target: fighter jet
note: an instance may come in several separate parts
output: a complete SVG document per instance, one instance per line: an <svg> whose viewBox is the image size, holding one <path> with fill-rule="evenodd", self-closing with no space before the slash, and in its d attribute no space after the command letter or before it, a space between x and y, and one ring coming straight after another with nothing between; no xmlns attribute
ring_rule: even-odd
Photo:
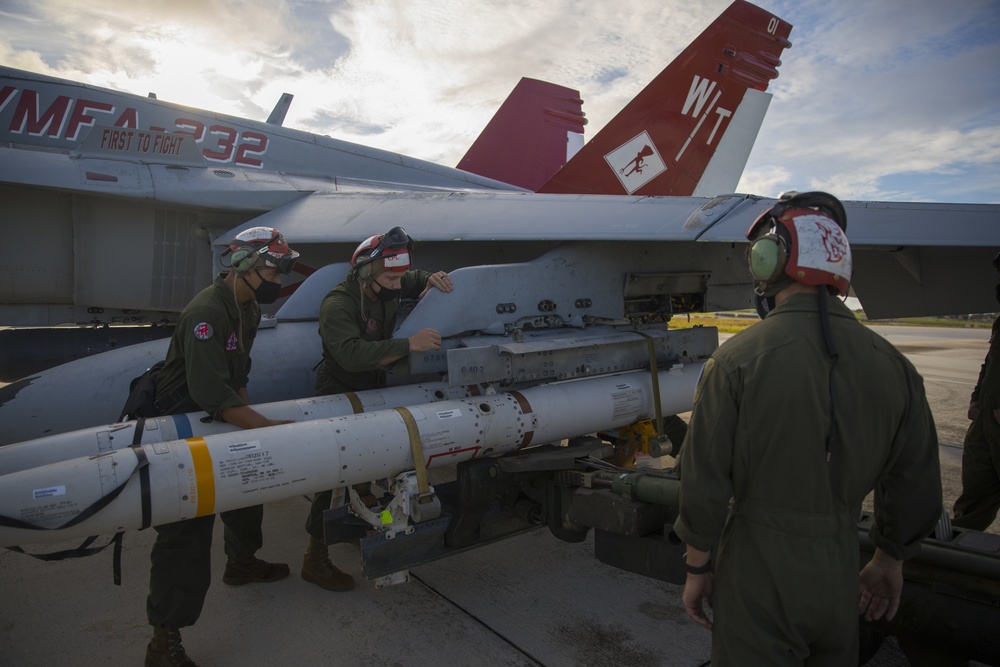
<svg viewBox="0 0 1000 667"><path fill-rule="evenodd" d="M230 236L235 227L257 224L257 217L319 194L348 195L365 207L378 208L381 194L483 195L541 189L555 193L581 190L606 194L711 195L733 191L762 117L760 101L747 104L745 128L734 115L748 90L758 101L776 69L790 27L753 6L738 1L621 114L623 127L600 133L590 144L602 146L601 155L572 159L573 177L551 178L582 143L583 116L578 92L529 79L521 84L456 169L280 126L287 97L266 122L237 118L9 68L0 68L0 193L7 204L3 231L11 243L46 251L17 255L4 262L0 304L0 326L49 326L59 323L169 322L214 273L211 241ZM603 183L605 154L645 131L666 157L653 156L640 178ZM290 234L289 241L303 247L302 267L317 267L345 256L337 236L314 240ZM735 174L725 186L695 189L717 149L726 163L736 163ZM433 231L409 225L417 241ZM688 152L680 155L680 136L692 138ZM663 113L649 113L647 98L663 106ZM728 148L723 142L732 134L744 146ZM103 260L110 247L117 251L114 263ZM343 234L343 243L357 243Z"/></svg>
<svg viewBox="0 0 1000 667"><path fill-rule="evenodd" d="M46 252L8 258L1 269L14 285L0 313L44 323L112 315L169 317L224 264L221 253L234 233L257 224L278 227L313 268L257 336L249 392L262 413L294 423L244 432L196 413L114 424L131 378L165 355L167 342L153 341L82 359L0 388L0 445L0 483L0 545L29 544L153 525L374 479L386 492L373 510L352 493L350 514L326 518L327 541L359 537L364 576L392 579L411 565L542 524L562 540L581 541L593 526L596 553L606 562L678 583L683 576L678 541L667 539L676 478L611 468L608 442L658 455L668 449L662 416L689 410L700 367L719 343L715 329L670 330L673 315L750 306L752 294L743 256L749 224L774 200L732 193L767 104L766 84L775 74L792 26L755 6L738 0L711 26L703 57L678 59L593 140L577 151L582 123L574 93L553 90L501 112L461 165L477 175L275 126L215 115L8 70L0 71L0 189L8 206L4 234L18 248L36 244ZM967 286L992 284L991 259L1000 240L1000 206L845 202L855 263L853 288L870 316L965 313L995 310L990 293ZM385 390L310 399L321 346L315 327L320 300L345 275L350 252L360 240L400 223L416 238L416 265L452 271L453 293L431 292L415 305L396 334L402 337L429 325L446 336L441 351L410 356L411 374ZM559 121L544 139L496 152L485 139L504 138L518 109ZM457 465L457 510L444 491L428 486L427 467ZM946 551L969 557L961 532ZM105 247L123 248L113 267L104 266ZM338 534L346 519L360 521L362 533ZM994 638L989 617L973 633ZM534 445L566 440L572 445L548 449Z"/></svg>
<svg viewBox="0 0 1000 667"><path fill-rule="evenodd" d="M119 307L168 319L226 263L222 255L232 235L257 224L278 228L302 255L300 265L312 267L255 343L255 402L297 399L312 393L312 369L321 358L315 321L322 296L345 275L349 254L361 239L403 223L416 241L416 266L451 271L456 290L444 299L433 293L417 305L397 335L429 325L451 339L444 353L422 365L429 374L447 371L447 357L484 336L502 336L509 343L532 331L575 334L599 326L627 326L666 321L680 313L751 307L752 293L743 258L746 229L773 200L732 193L768 104L767 83L774 78L791 31L789 23L743 0L737 0L592 140L573 153L582 124L573 91L549 92L548 101L524 103L500 113L483 137L509 135L500 121L532 108L536 118L556 119L555 158L503 153L490 164L488 148L473 148L470 159L487 153L486 166L467 165L485 173L509 160L548 165L524 187L315 135L8 70L0 71L0 128L8 145L0 148L0 189L13 210L10 240L20 247L45 247L48 252L10 258L2 270L10 276L4 324L26 323L41 313L46 322L93 318ZM990 296L965 287L990 282L989 261L998 242L1000 206L847 202L850 240L855 251L854 291L871 317L982 312L995 308ZM166 340L124 348L30 376L0 390L0 442L17 442L115 419L129 380L164 355ZM103 261L108 247L124 248L113 263ZM67 387L86 387L70 397Z"/></svg>

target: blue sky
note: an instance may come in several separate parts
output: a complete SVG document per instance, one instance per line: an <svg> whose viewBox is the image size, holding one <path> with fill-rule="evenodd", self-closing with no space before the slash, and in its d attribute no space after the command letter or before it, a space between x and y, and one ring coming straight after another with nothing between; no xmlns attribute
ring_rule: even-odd
<svg viewBox="0 0 1000 667"><path fill-rule="evenodd" d="M522 75L580 89L589 121L587 136L592 136L730 3L726 0L509 0L369 0L326 2L319 0L130 0L0 0L0 63L140 94L154 91L162 100L263 120L282 92L295 94L285 125L454 166ZM794 25L778 78L769 89L775 95L738 190L772 197L787 189L825 189L845 199L1000 203L1000 3L996 0L843 0L761 0L758 4Z"/></svg>

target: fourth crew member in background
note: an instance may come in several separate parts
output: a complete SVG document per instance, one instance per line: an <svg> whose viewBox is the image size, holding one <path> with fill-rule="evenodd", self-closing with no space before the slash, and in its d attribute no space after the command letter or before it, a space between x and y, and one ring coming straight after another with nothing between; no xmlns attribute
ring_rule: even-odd
<svg viewBox="0 0 1000 667"><path fill-rule="evenodd" d="M1000 316L993 323L989 347L976 384L971 396L968 417L971 421L963 445L962 468L962 493L955 502L953 525L976 530L985 531L994 521L1000 508ZM1000 303L1000 252L993 259L993 266L997 273L996 296Z"/></svg>
<svg viewBox="0 0 1000 667"><path fill-rule="evenodd" d="M453 289L448 273L412 270L412 241L401 227L395 227L388 232L372 236L360 244L353 254L348 278L328 293L322 302L319 320L319 333L322 340L323 359L317 373L316 395L325 395L373 389L385 386L386 371L408 372L407 355L412 352L422 352L439 349L442 337L436 330L424 328L407 339L392 339L400 298L420 298L432 287L448 293ZM354 588L353 579L330 562L323 532L323 512L331 507L335 492L325 490L314 497L306 523L309 543L302 567L302 578L328 590L345 591Z"/></svg>
<svg viewBox="0 0 1000 667"><path fill-rule="evenodd" d="M712 665L857 665L859 645L859 611L868 621L895 616L903 584L902 561L915 555L943 512L936 432L920 376L907 359L886 341L862 325L833 293L847 294L852 268L844 206L830 194L813 192L784 197L757 219L748 232L750 268L758 297L775 302L765 319L721 345L707 362L697 388L688 434L680 454L681 497L676 532L687 545L683 601L689 617L713 631ZM875 488L874 558L859 572L858 520L865 496ZM714 622L705 614L704 601L713 606Z"/></svg>

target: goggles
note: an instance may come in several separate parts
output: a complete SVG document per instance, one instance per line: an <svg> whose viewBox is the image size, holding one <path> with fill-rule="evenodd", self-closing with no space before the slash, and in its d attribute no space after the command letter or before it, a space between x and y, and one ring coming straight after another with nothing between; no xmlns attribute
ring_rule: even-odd
<svg viewBox="0 0 1000 667"><path fill-rule="evenodd" d="M377 246L368 257L368 262L377 259L391 250L398 251L392 254L402 257L403 253L398 252L405 248L407 263L409 258L408 256L412 249L412 240L407 234L403 228L398 226L391 229L381 237Z"/></svg>
<svg viewBox="0 0 1000 667"><path fill-rule="evenodd" d="M263 253L266 264L275 267L279 273L287 275L292 271L297 262L299 255L296 251L291 251L280 255L270 252Z"/></svg>
<svg viewBox="0 0 1000 667"><path fill-rule="evenodd" d="M299 257L299 253L289 248L283 237L280 233L275 233L267 242L254 243L236 239L221 256L227 256L235 250L233 246L250 248L253 254L264 260L265 265L277 269L280 274L289 274L293 269ZM276 252L271 250L271 245L277 245L280 249ZM284 248L284 252L279 251Z"/></svg>
<svg viewBox="0 0 1000 667"><path fill-rule="evenodd" d="M357 261L354 268L357 269L376 260L382 260L383 267L389 271L404 271L410 268L413 242L402 227L394 227L382 236L374 250L367 256Z"/></svg>

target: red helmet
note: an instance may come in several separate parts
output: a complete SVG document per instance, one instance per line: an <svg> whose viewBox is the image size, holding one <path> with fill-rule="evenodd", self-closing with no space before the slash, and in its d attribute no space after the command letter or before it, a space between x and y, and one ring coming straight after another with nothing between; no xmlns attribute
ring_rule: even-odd
<svg viewBox="0 0 1000 667"><path fill-rule="evenodd" d="M751 241L749 260L751 274L755 280L755 290L763 296L773 296L792 280L808 285L825 285L835 288L842 296L847 295L852 274L852 254L846 234L846 212L840 201L825 192L808 192L783 195L778 202L758 217L748 231L747 238Z"/></svg>
<svg viewBox="0 0 1000 667"><path fill-rule="evenodd" d="M380 266L384 271L404 272L411 267L412 245L412 240L401 227L394 227L389 232L372 236L365 240L357 247L352 256L351 263L352 271L357 271L362 267L376 261L381 260L376 266Z"/></svg>
<svg viewBox="0 0 1000 667"><path fill-rule="evenodd" d="M242 274L257 266L259 262L263 262L264 266L275 268L282 274L288 274L296 263L299 253L291 249L280 232L275 229L268 227L259 226L248 229L236 235L230 243L229 248L224 254L232 253L231 267Z"/></svg>

